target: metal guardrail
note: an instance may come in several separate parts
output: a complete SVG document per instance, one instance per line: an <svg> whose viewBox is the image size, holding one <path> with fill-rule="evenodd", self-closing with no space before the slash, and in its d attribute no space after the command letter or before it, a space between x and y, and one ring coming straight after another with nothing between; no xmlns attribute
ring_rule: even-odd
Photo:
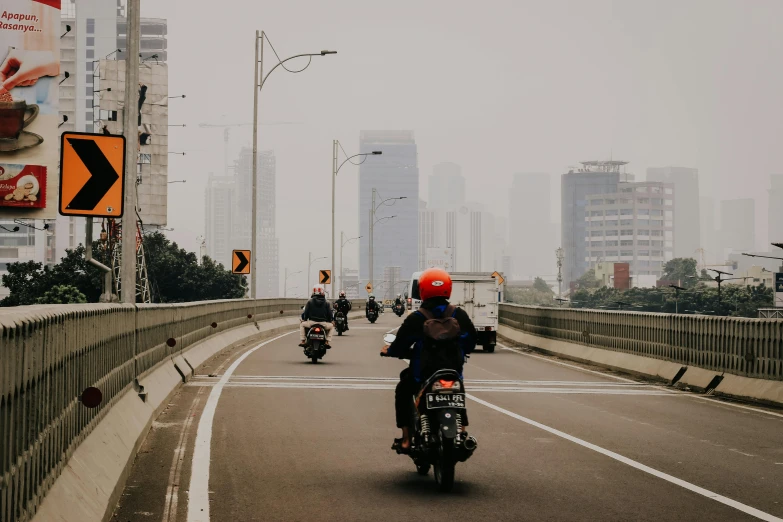
<svg viewBox="0 0 783 522"><path fill-rule="evenodd" d="M783 320L777 320L651 313L532 307L504 303L500 305L499 322L512 328L540 336L644 356L731 374L760 379L783 380Z"/></svg>
<svg viewBox="0 0 783 522"><path fill-rule="evenodd" d="M0 315L0 522L23 521L29 520L75 450L125 391L156 366L210 336L235 327L274 318L297 315L304 301L299 299L266 299L262 300L230 300L179 304L125 305L112 304L44 305L3 309ZM100 388L104 399L98 407L90 410L79 402L80 393L89 386Z"/></svg>

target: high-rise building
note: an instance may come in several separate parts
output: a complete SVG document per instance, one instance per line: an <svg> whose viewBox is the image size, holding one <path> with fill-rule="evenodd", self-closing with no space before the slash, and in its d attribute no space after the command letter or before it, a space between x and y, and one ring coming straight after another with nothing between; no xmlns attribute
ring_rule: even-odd
<svg viewBox="0 0 783 522"><path fill-rule="evenodd" d="M433 174L429 176L429 197L428 208L433 209L438 209L455 208L460 206L465 203L465 179L462 175L460 166L454 163L448 162L445 162L434 165L433 169Z"/></svg>
<svg viewBox="0 0 783 522"><path fill-rule="evenodd" d="M61 21L60 58L59 113L68 119L59 128L59 132L98 132L97 124L99 120L98 93L101 87L97 61L105 57L115 57L118 48L125 48L124 39L120 39L118 29L125 23L123 1L114 3L109 0L63 0L61 4ZM21 226L18 232L7 232L0 230L0 275L6 272L7 263L32 260L51 266L65 256L67 249L72 249L85 242L85 218L58 216L55 220L48 222L48 229L43 230L43 223L39 221L33 224L37 229ZM157 60L164 62L166 58L166 20L142 19L141 51L142 59L158 54ZM9 291L0 286L0 297L4 297ZM17 225L0 221L11 230ZM156 26L155 30L148 30L152 25Z"/></svg>
<svg viewBox="0 0 783 522"><path fill-rule="evenodd" d="M674 225L675 231L675 246L674 257L695 257L699 248L703 246L701 242L700 225L701 220L698 169L681 167L647 168L647 181L655 181L673 184L676 195L674 213L676 221Z"/></svg>
<svg viewBox="0 0 783 522"><path fill-rule="evenodd" d="M259 264L257 272L259 277L256 287L257 297L276 297L280 295L279 282L279 241L276 235L276 165L274 151L261 151L258 155L257 228L258 234L257 247L259 251L254 256ZM252 245L252 148L243 146L234 167L234 189L236 194L233 216L232 249L250 249Z"/></svg>
<svg viewBox="0 0 783 522"><path fill-rule="evenodd" d="M755 200L749 199L721 200L720 210L721 225L719 239L723 255L721 259L726 259L730 252L749 252L755 250Z"/></svg>
<svg viewBox="0 0 783 522"><path fill-rule="evenodd" d="M557 246L552 229L550 215L550 175L543 173L518 173L514 175L509 195L509 236L510 252L514 260L515 275L522 279L529 279L551 273L554 269L553 253Z"/></svg>
<svg viewBox="0 0 783 522"><path fill-rule="evenodd" d="M561 176L561 240L564 256L562 275L565 289L587 271L589 267L587 259L587 232L586 209L589 198L602 194L615 193L621 176L620 168L628 163L624 161L608 160L610 161L594 161L582 162L583 168L573 169ZM627 175L622 175L625 180L630 179ZM551 253L545 253L550 257L555 258Z"/></svg>
<svg viewBox="0 0 783 522"><path fill-rule="evenodd" d="M596 268L606 262L628 263L632 277L652 275L661 278L663 263L672 259L676 242L674 238L675 197L673 184L657 182L620 182L615 192L590 195L586 196L585 212L587 253L586 258L589 268Z"/></svg>
<svg viewBox="0 0 783 522"><path fill-rule="evenodd" d="M209 174L205 196L205 232L204 239L206 244L207 254L211 259L226 266L230 266L233 247L231 243L234 226L234 215L236 204L236 196L235 181L232 177L218 176Z"/></svg>
<svg viewBox="0 0 783 522"><path fill-rule="evenodd" d="M373 219L374 227L374 256L373 279L380 282L385 266L399 266L404 280L419 268L418 238L419 228L419 175L417 163L417 148L413 131L362 131L360 135L360 153L369 153L375 150L381 150L383 155L372 155L360 166L359 181L359 232L362 237L360 241L360 272L362 281L368 281L370 277L369 244L370 214L374 199L376 208ZM392 198L405 198L400 201Z"/></svg>
<svg viewBox="0 0 783 522"><path fill-rule="evenodd" d="M700 200L700 234L701 238L699 252L693 256L697 260L700 265L714 265L723 262L722 255L719 251L718 240L718 234L716 225L714 200L709 197L702 197Z"/></svg>
<svg viewBox="0 0 783 522"><path fill-rule="evenodd" d="M783 174L772 174L770 177L770 188L768 191L768 243L776 242L777 243L783 242Z"/></svg>

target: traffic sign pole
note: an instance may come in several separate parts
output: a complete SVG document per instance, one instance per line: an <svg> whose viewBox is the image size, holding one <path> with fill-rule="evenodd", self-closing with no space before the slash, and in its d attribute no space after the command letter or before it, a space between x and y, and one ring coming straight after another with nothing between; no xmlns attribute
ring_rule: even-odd
<svg viewBox="0 0 783 522"><path fill-rule="evenodd" d="M138 152L138 129L139 109L138 105L139 89L139 51L140 29L140 0L127 0L127 29L125 87L123 115L124 119L123 126L126 142L124 210L122 220L121 296L122 302L132 304L136 302L136 187Z"/></svg>

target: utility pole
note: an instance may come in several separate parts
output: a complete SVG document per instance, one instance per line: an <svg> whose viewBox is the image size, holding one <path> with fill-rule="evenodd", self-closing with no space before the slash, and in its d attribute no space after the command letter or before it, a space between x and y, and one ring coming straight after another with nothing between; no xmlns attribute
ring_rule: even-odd
<svg viewBox="0 0 783 522"><path fill-rule="evenodd" d="M287 283L288 273L288 269L286 266L285 270L284 289L284 298L288 297L287 296Z"/></svg>
<svg viewBox="0 0 783 522"><path fill-rule="evenodd" d="M336 275L334 268L335 268L335 191L335 187L338 165L337 166L338 154L338 140L333 140L332 174L332 205L331 228L331 262L330 269L333 275ZM334 291L334 282L336 278L333 278L331 283L332 297L336 295Z"/></svg>
<svg viewBox="0 0 783 522"><path fill-rule="evenodd" d="M252 186L251 190L252 206L251 217L252 215L251 232L251 298L255 300L257 293L257 276L258 272L257 265L257 206L258 194L257 196L258 168L258 116L259 94L260 89L259 82L259 67L263 75L263 43L264 33L257 30L254 41L255 48L254 87L253 133L252 164ZM259 38L262 42L259 50Z"/></svg>
<svg viewBox="0 0 783 522"><path fill-rule="evenodd" d="M309 290L310 286L310 269L312 262L312 253L308 251L308 261L307 280L307 287Z"/></svg>
<svg viewBox="0 0 783 522"><path fill-rule="evenodd" d="M369 216L369 266L369 283L374 286L374 217L376 190L374 187L372 190L372 198Z"/></svg>
<svg viewBox="0 0 783 522"><path fill-rule="evenodd" d="M558 272L557 278L558 284L558 299L562 299L562 268L564 257L564 251L562 247L556 248L556 253ZM562 307L562 300L561 305Z"/></svg>
<svg viewBox="0 0 783 522"><path fill-rule="evenodd" d="M125 158L125 190L122 223L122 255L121 276L122 288L121 295L123 303L136 303L136 235L136 192L138 156L139 78L140 4L140 0L127 0L127 36L123 133L126 141Z"/></svg>

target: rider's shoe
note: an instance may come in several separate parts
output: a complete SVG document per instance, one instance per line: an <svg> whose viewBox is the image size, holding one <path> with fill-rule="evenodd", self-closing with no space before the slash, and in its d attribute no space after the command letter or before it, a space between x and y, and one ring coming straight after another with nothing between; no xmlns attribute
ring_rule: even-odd
<svg viewBox="0 0 783 522"><path fill-rule="evenodd" d="M307 343L305 341L301 341L303 342L300 342L298 346L303 348L307 346Z"/></svg>

